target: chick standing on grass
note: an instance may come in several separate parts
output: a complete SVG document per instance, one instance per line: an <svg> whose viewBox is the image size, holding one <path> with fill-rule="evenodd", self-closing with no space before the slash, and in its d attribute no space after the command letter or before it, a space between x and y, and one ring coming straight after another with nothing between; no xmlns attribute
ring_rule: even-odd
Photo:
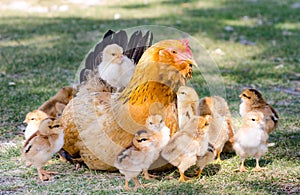
<svg viewBox="0 0 300 195"><path fill-rule="evenodd" d="M115 161L114 165L124 176L125 174L125 184L124 188L127 190L131 188L129 187L128 183L131 178L135 183L135 187L136 187L140 186L139 181L138 183L137 177L144 169L148 169L151 164L152 164L154 155L155 153L155 144L151 133L149 133L145 130L139 130L135 135L132 141L132 145L125 149L118 155L116 160Z"/></svg>
<svg viewBox="0 0 300 195"><path fill-rule="evenodd" d="M34 110L34 111L27 113L25 120L22 122L27 123L27 126L24 133L25 139L26 140L32 136L30 135L32 135L37 131L42 120L48 117L47 114L42 111L38 110Z"/></svg>
<svg viewBox="0 0 300 195"><path fill-rule="evenodd" d="M265 122L264 115L262 112L257 111L253 111L246 114L243 119L243 123L242 126L235 135L234 138L234 146L233 146L237 154L241 157L242 163L240 167L240 172L246 171L246 169L244 165L245 158L249 156L251 157L255 157L256 161L256 166L253 171L260 171L264 168L261 168L259 164L259 160L267 151L268 150L267 145L268 134L264 129Z"/></svg>
<svg viewBox="0 0 300 195"><path fill-rule="evenodd" d="M129 82L133 74L135 67L135 66L132 60L130 60L127 56L123 55L123 48L116 44L113 44L106 46L103 51L103 61L99 64L98 69L99 74L102 79L108 81L106 82L112 86L117 88L117 92L119 92L128 85Z"/></svg>
<svg viewBox="0 0 300 195"><path fill-rule="evenodd" d="M42 181L51 180L50 174L57 174L57 172L52 172L46 171L42 168L45 163L51 159L51 157L61 149L64 143L64 132L63 134L64 129L61 125L60 121L56 119L52 118L46 118L40 123L39 130L35 133L25 142L22 154L27 166L33 165L37 168L39 177Z"/></svg>
<svg viewBox="0 0 300 195"><path fill-rule="evenodd" d="M151 131L153 139L155 140L155 153L151 164L156 160L159 158L161 150L164 148L170 139L170 130L165 124L161 115L155 114L157 115L151 115L147 118L146 123L146 125L145 125L149 131ZM143 171L145 179L149 180L150 178L150 176L147 169Z"/></svg>
<svg viewBox="0 0 300 195"><path fill-rule="evenodd" d="M173 165L177 167L179 171L180 175L179 181L186 182L188 178L183 173L191 166L196 164L197 158L199 156L204 156L208 149L208 140L209 138L207 133L208 129L208 119L203 117L194 117L178 132L176 132L162 151L161 156Z"/></svg>
<svg viewBox="0 0 300 195"><path fill-rule="evenodd" d="M264 127L265 131L269 134L277 127L279 118L278 115L272 106L267 103L260 92L255 89L247 89L243 90L239 97L240 97L242 102L240 105L239 112L240 110L240 115L244 118L247 113L253 111L259 111L263 113L265 119L265 123Z"/></svg>

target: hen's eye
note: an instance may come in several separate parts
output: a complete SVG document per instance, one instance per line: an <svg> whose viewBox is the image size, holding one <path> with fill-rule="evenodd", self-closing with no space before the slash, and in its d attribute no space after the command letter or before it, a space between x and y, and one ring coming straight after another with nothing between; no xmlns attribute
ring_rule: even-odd
<svg viewBox="0 0 300 195"><path fill-rule="evenodd" d="M174 54L176 54L178 53L174 50L170 51Z"/></svg>

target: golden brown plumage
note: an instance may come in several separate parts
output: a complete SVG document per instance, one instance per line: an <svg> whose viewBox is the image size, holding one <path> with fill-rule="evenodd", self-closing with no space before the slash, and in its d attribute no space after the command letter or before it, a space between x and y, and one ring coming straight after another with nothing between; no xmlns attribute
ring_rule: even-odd
<svg viewBox="0 0 300 195"><path fill-rule="evenodd" d="M135 183L135 187L138 187L140 185L136 177L142 172L142 170L148 169L153 162L154 154L156 149L153 137L152 138L152 133L149 133L145 130L139 130L134 136L131 145L119 153L114 163L114 166L119 169L120 173L124 174L125 176L125 184L124 188L128 190L129 188L130 190L128 183L130 179L133 179Z"/></svg>
<svg viewBox="0 0 300 195"><path fill-rule="evenodd" d="M278 114L276 112L272 106L268 104L259 91L255 89L244 89L240 95L242 102L240 105L240 115L244 118L246 114L251 111L259 111L263 113L266 121L265 127L265 131L269 134L277 127L279 118Z"/></svg>
<svg viewBox="0 0 300 195"><path fill-rule="evenodd" d="M179 131L175 133L175 134L164 148L161 153L162 157L172 164L178 168L180 175L179 181L186 181L187 179L183 173L191 166L196 164L197 158L206 154L208 147L208 140L209 138L207 133L208 129L209 119L202 117L197 117L195 116Z"/></svg>
<svg viewBox="0 0 300 195"><path fill-rule="evenodd" d="M227 103L222 97L216 96L212 96L210 97L206 97L201 99L199 103L199 108L198 106L200 116L204 116L208 115L212 117L212 119L209 132L210 139L210 143L215 147L217 154L217 161L219 162L221 161L220 157L220 153L221 153L226 142L229 142L229 144L232 148L234 132L231 118L231 114Z"/></svg>
<svg viewBox="0 0 300 195"><path fill-rule="evenodd" d="M39 178L43 181L51 179L50 174L56 174L56 172L50 172L43 170L43 166L47 161L51 159L52 156L62 148L63 144L63 128L59 120L52 118L46 118L40 123L39 130L35 133L25 142L22 155L28 166L32 165L36 167L38 171Z"/></svg>
<svg viewBox="0 0 300 195"><path fill-rule="evenodd" d="M61 88L53 97L52 97L40 106L38 109L44 112L50 117L60 117L65 107L73 97L76 93L76 89L70 86L69 86Z"/></svg>
<svg viewBox="0 0 300 195"><path fill-rule="evenodd" d="M82 86L77 95L64 110L62 118L63 122L66 126L65 135L65 142L64 149L70 153L79 153L89 168L93 169L110 170L114 170L113 164L115 157L119 152L131 142L134 133L140 129L144 129L145 121L150 114L160 114L173 135L178 129L176 97L176 92L180 86L185 85L187 80L191 78L192 70L192 65L195 64L193 58L191 51L186 40L165 40L155 44L145 51L136 68L132 78L129 84L119 96L114 95L115 98L109 98L109 100L103 100L103 95L99 92L92 92L86 86Z"/></svg>

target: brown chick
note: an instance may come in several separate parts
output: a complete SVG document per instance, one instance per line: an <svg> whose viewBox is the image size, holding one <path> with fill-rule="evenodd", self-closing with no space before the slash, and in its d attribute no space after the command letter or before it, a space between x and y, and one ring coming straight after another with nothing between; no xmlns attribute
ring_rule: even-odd
<svg viewBox="0 0 300 195"><path fill-rule="evenodd" d="M210 143L215 147L217 154L217 162L221 162L221 160L220 155L222 151L225 144L225 143L229 142L228 144L232 149L234 132L232 123L231 114L227 103L222 97L216 96L212 96L210 97L206 97L201 99L199 103L199 108L198 106L200 116L204 116L208 115L212 117L212 119L209 131Z"/></svg>
<svg viewBox="0 0 300 195"><path fill-rule="evenodd" d="M155 147L155 152L153 160L153 162L159 158L161 150L164 148L170 139L170 130L165 124L161 115L155 114L157 115L149 115L149 116L146 121L145 127L152 133L152 137L154 141ZM155 177L156 176L152 175L149 174L147 169L143 171L145 179L149 180L151 175L153 177Z"/></svg>
<svg viewBox="0 0 300 195"><path fill-rule="evenodd" d="M64 138L63 140L64 132L63 134L64 129L61 125L60 121L56 119L52 118L45 118L41 123L38 131L31 136L25 143L22 154L27 166L33 165L37 168L39 177L42 181L51 180L50 174L57 174L56 172L52 172L46 171L42 168L45 163L51 159L51 157L61 149L64 143Z"/></svg>
<svg viewBox="0 0 300 195"><path fill-rule="evenodd" d="M208 133L207 135L208 127L208 119L203 117L193 117L187 125L182 129L174 134L174 135L162 151L161 155L170 163L178 168L180 175L179 181L183 182L189 179L183 174L191 166L196 164L197 158L199 156L203 156L206 154L208 147Z"/></svg>
<svg viewBox="0 0 300 195"><path fill-rule="evenodd" d="M267 103L260 92L255 89L247 89L243 90L239 97L240 97L242 102L240 105L239 112L240 110L240 115L244 118L247 113L251 111L259 111L263 113L266 121L265 120L265 125L264 127L266 132L269 134L277 127L279 118L278 114L276 112L272 106Z"/></svg>
<svg viewBox="0 0 300 195"><path fill-rule="evenodd" d="M185 126L185 125L191 118L192 117L198 115L198 110L197 110L199 98L197 93L193 88L186 86L182 86L178 89L177 94L177 99L178 111L178 115L179 129L180 129Z"/></svg>
<svg viewBox="0 0 300 195"><path fill-rule="evenodd" d="M27 126L24 132L25 140L26 140L32 136L30 135L32 135L37 131L42 120L48 117L47 114L42 111L38 110L34 110L34 111L27 113L25 120L24 119L23 123L27 123Z"/></svg>
<svg viewBox="0 0 300 195"><path fill-rule="evenodd" d="M264 129L265 122L264 115L262 112L256 111L252 111L247 113L243 119L243 123L242 126L235 135L234 138L234 146L233 146L237 154L241 157L242 163L240 167L240 172L246 171L244 164L245 159L249 156L251 157L255 157L256 159L256 166L253 171L258 171L262 170L262 169L259 164L259 160L263 154L264 155L268 150L267 143L268 135L266 131Z"/></svg>
<svg viewBox="0 0 300 195"><path fill-rule="evenodd" d="M153 163L153 159L155 151L155 146L153 138L151 133L149 133L145 130L140 130L134 135L131 146L125 149L121 152L120 152L115 161L114 165L124 176L125 174L125 184L124 188L127 190L131 188L129 187L128 183L131 178L135 183L135 187L141 186L137 179L137 177L144 169L148 169L151 164Z"/></svg>
<svg viewBox="0 0 300 195"><path fill-rule="evenodd" d="M41 105L38 109L44 112L50 117L60 117L65 107L73 97L76 93L76 89L70 86L66 86L68 87L64 87L61 89L52 97L47 101Z"/></svg>

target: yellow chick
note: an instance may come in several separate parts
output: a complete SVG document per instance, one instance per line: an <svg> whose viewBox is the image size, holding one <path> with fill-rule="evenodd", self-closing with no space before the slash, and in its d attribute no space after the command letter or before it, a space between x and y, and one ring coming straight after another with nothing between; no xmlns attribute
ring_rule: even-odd
<svg viewBox="0 0 300 195"><path fill-rule="evenodd" d="M23 123L27 123L27 124L26 128L24 132L25 140L26 140L32 136L30 135L32 135L37 131L42 120L48 117L48 115L42 111L38 110L34 110L34 111L27 113L27 114Z"/></svg>
<svg viewBox="0 0 300 195"><path fill-rule="evenodd" d="M69 86L61 88L53 97L52 97L47 101L41 105L38 109L44 112L49 116L47 117L60 117L65 107L73 97L76 93L76 89L70 86Z"/></svg>
<svg viewBox="0 0 300 195"><path fill-rule="evenodd" d="M170 139L170 130L165 124L161 115L157 114L153 115L149 115L146 121L145 127L152 133L152 137L154 141L155 145L155 153L153 158L153 162L159 158L161 150L164 148ZM151 175L153 177L155 177L156 176L152 175L149 174L147 169L143 171L145 179L149 180Z"/></svg>
<svg viewBox="0 0 300 195"><path fill-rule="evenodd" d="M179 181L186 182L188 178L183 173L191 166L196 164L197 158L199 156L203 156L206 154L208 147L208 133L207 135L208 127L208 119L203 117L193 117L181 130L175 133L168 143L164 148L161 153L162 157L170 163L178 168L180 175Z"/></svg>
<svg viewBox="0 0 300 195"><path fill-rule="evenodd" d="M231 114L227 103L222 97L216 96L212 96L210 97L206 97L201 99L199 103L199 108L198 106L200 116L211 116L212 118L209 129L209 136L210 142L214 147L217 153L217 162L221 162L221 160L220 155L226 142L229 142L230 147L232 148L234 132L232 123Z"/></svg>
<svg viewBox="0 0 300 195"><path fill-rule="evenodd" d="M179 129L181 129L191 118L192 117L198 115L197 111L198 103L199 100L197 92L192 88L187 86L182 86L178 89L177 93L177 97L178 113L178 117Z"/></svg>
<svg viewBox="0 0 300 195"><path fill-rule="evenodd" d="M131 78L133 74L135 67L133 61L129 59L126 55L123 55L123 48L116 44L113 44L106 46L103 51L102 61L99 65L98 68L99 76L109 84L114 87L117 88L117 92L119 92L128 85Z"/></svg>
<svg viewBox="0 0 300 195"><path fill-rule="evenodd" d="M246 169L244 165L245 158L249 156L251 157L255 157L256 161L256 166L253 171L258 171L262 170L262 169L259 164L259 160L263 154L264 155L268 150L267 143L268 135L266 131L264 129L265 122L264 115L262 112L256 111L252 111L248 113L247 113L243 119L243 123L242 126L235 135L234 138L234 143L233 147L238 155L241 157L242 163L240 167L240 172L246 171Z"/></svg>
<svg viewBox="0 0 300 195"><path fill-rule="evenodd" d="M151 133L149 133L145 130L140 130L134 136L132 141L132 145L120 152L115 161L114 165L125 177L125 184L124 188L127 190L131 189L130 188L128 184L129 180L132 178L135 183L135 187L139 187L140 185L137 179L137 177L142 171L143 170L148 169L153 162L153 158L155 153L155 146L153 138Z"/></svg>
<svg viewBox="0 0 300 195"><path fill-rule="evenodd" d="M267 103L260 92L255 89L246 89L244 90L243 90L239 97L240 97L242 102L239 107L240 115L244 118L247 113L253 111L259 111L263 113L264 114L265 122L264 128L267 133L269 134L277 127L279 118L278 114L276 112L272 106Z"/></svg>
<svg viewBox="0 0 300 195"><path fill-rule="evenodd" d="M61 149L64 143L64 132L63 134L64 129L61 125L60 121L56 119L52 118L45 118L41 123L37 132L33 134L30 138L26 140L22 153L22 154L27 166L34 165L37 169L39 178L43 181L49 180L51 179L50 174L57 174L57 172L52 172L46 171L42 168L45 163L51 159L51 157Z"/></svg>

